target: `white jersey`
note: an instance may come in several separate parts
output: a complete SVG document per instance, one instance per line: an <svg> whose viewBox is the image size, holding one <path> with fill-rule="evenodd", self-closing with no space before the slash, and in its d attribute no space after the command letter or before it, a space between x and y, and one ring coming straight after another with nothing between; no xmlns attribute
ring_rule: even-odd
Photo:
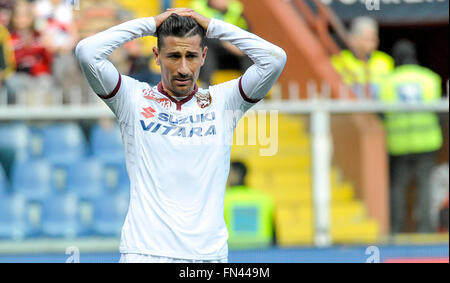
<svg viewBox="0 0 450 283"><path fill-rule="evenodd" d="M122 230L120 252L124 254L141 254L195 260L221 260L228 256L228 233L224 218L224 196L230 161L230 154L234 129L241 116L268 92L280 74L286 60L286 55L282 49L254 35L229 24L212 19L206 36L230 41L246 53L256 63L238 79L204 89L196 89L182 100L175 99L163 90L162 84L151 86L120 74L106 58L118 46L135 38L154 34L156 30L155 18L144 18L130 21L88 38L78 44L76 51L81 67L94 91L100 96L116 115L122 134L131 189L129 210Z"/></svg>

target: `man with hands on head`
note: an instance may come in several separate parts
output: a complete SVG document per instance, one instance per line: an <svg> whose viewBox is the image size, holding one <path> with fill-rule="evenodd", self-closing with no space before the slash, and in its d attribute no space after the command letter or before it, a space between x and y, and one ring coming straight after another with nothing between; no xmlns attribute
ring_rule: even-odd
<svg viewBox="0 0 450 283"><path fill-rule="evenodd" d="M231 146L236 125L245 112L264 97L278 78L286 63L286 53L280 48L240 28L216 19L210 19L196 13L190 9L170 9L155 17L135 19L116 26L81 41L76 48L76 54L82 69L92 88L116 115L121 131L126 157L127 170L130 180L130 204L122 230L120 248L121 257L120 262L228 262L228 234L224 218L224 194L229 171ZM207 55L205 37L228 41L248 55L254 63L240 78L204 89L197 88L196 82ZM126 42L144 36L158 36L158 47L153 48L156 62L161 68L161 82L154 87L120 74L107 58L114 50Z"/></svg>

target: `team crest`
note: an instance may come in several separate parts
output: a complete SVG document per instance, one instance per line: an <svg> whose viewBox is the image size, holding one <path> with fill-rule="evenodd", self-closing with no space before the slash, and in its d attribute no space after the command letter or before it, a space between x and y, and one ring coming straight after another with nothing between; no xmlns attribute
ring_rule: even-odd
<svg viewBox="0 0 450 283"><path fill-rule="evenodd" d="M201 93L202 92L198 92L195 94L196 100L197 98L197 103L199 106L199 107L203 109L204 108L208 107L212 102L212 98L209 91L205 94Z"/></svg>

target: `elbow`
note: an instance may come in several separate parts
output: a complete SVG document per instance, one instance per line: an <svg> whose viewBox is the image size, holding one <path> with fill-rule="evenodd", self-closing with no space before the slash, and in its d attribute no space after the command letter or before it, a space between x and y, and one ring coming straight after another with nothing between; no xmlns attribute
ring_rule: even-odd
<svg viewBox="0 0 450 283"><path fill-rule="evenodd" d="M276 60L275 65L277 70L281 72L284 68L285 65L287 61L287 55L285 51L281 48L279 47L278 46L274 52L275 55L274 56Z"/></svg>
<svg viewBox="0 0 450 283"><path fill-rule="evenodd" d="M88 39L83 39L76 45L75 50L75 55L77 58L80 64L88 64L94 59L90 51L92 48L89 47L89 43Z"/></svg>
<svg viewBox="0 0 450 283"><path fill-rule="evenodd" d="M75 50L75 54L78 60L80 61L86 57L85 55L87 47L86 49L86 47L85 40L82 40L76 45Z"/></svg>
<svg viewBox="0 0 450 283"><path fill-rule="evenodd" d="M282 48L275 46L271 49L270 56L271 60L270 61L270 69L274 72L281 73L282 69L283 70L287 60L287 54Z"/></svg>

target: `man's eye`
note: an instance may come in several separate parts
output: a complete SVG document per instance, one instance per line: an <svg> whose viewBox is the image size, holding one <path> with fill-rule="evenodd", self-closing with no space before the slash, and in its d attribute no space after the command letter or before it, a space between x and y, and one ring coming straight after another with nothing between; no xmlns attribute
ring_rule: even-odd
<svg viewBox="0 0 450 283"><path fill-rule="evenodd" d="M198 56L194 54L190 54L192 55L188 55L185 57L190 58L195 58Z"/></svg>
<svg viewBox="0 0 450 283"><path fill-rule="evenodd" d="M173 59L177 59L181 57L178 55L169 55L168 57Z"/></svg>

